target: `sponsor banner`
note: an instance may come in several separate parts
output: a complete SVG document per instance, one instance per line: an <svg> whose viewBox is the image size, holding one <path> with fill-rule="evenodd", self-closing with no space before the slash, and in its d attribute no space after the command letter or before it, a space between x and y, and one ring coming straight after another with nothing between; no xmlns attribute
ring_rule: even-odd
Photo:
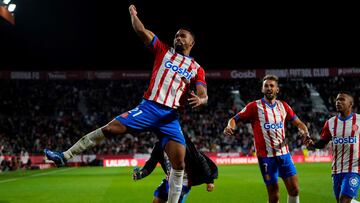
<svg viewBox="0 0 360 203"><path fill-rule="evenodd" d="M265 70L265 74L264 76L268 74L273 74L279 76L277 77L285 78L300 77L304 78L319 77L330 77L330 69L328 68L296 68L292 69L269 69Z"/></svg>
<svg viewBox="0 0 360 203"><path fill-rule="evenodd" d="M106 167L131 167L140 166L144 166L147 159L104 159L103 162L103 166Z"/></svg>
<svg viewBox="0 0 360 203"><path fill-rule="evenodd" d="M355 68L338 68L337 71L337 75L340 76L360 76L360 68L359 68L353 67Z"/></svg>
<svg viewBox="0 0 360 203"><path fill-rule="evenodd" d="M274 74L282 78L294 78L298 77L303 78L331 77L340 76L349 77L360 76L360 67L355 67L351 68L298 68L276 69L246 69L210 70L205 70L206 78L211 79L236 79L257 78L261 78L268 74ZM147 70L141 70L137 71L0 71L0 79L11 79L34 80L112 80L135 79L150 79L151 71ZM191 77L194 73L189 73L168 63L168 68L187 77Z"/></svg>

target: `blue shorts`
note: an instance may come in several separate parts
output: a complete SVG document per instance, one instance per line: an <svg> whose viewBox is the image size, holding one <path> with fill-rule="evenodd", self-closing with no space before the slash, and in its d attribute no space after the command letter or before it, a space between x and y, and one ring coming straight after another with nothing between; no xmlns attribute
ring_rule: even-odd
<svg viewBox="0 0 360 203"><path fill-rule="evenodd" d="M333 184L333 188L336 199L339 199L340 195L345 195L351 198L353 198L357 197L357 195L359 188L360 175L357 173L341 173L337 174L333 174L332 176Z"/></svg>
<svg viewBox="0 0 360 203"><path fill-rule="evenodd" d="M263 178L264 181L266 185L276 184L278 182L278 178L279 176L285 179L292 176L296 175L296 169L291 157L289 153L285 155L278 156L272 157L258 157L259 165Z"/></svg>
<svg viewBox="0 0 360 203"><path fill-rule="evenodd" d="M150 130L155 132L159 136L163 143L164 147L169 139L180 143L185 146L185 140L181 128L179 121L179 117L176 110L166 106L159 104L155 102L143 99L141 103L135 108L116 117L115 119L122 123L124 125L138 131L145 131Z"/></svg>
<svg viewBox="0 0 360 203"><path fill-rule="evenodd" d="M158 198L166 201L168 200L169 184L167 180L165 178L154 192L154 197L158 197ZM187 196L190 191L191 188L189 187L183 186L181 194L179 199L179 203L184 203Z"/></svg>

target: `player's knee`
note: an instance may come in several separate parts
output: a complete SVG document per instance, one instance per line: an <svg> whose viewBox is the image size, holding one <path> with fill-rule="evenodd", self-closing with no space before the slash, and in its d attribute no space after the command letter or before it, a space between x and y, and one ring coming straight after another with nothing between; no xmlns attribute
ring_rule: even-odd
<svg viewBox="0 0 360 203"><path fill-rule="evenodd" d="M275 194L271 194L269 197L269 203L278 203L279 201L280 196L279 193L273 193Z"/></svg>
<svg viewBox="0 0 360 203"><path fill-rule="evenodd" d="M299 190L300 192L299 187L294 187L289 191L289 195L291 196L295 196L294 197L299 195Z"/></svg>
<svg viewBox="0 0 360 203"><path fill-rule="evenodd" d="M184 170L185 168L185 162L181 160L175 160L174 163L170 163L172 164L172 168L176 170Z"/></svg>
<svg viewBox="0 0 360 203"><path fill-rule="evenodd" d="M110 123L101 128L102 131L105 137L109 138L110 137L124 133L126 131L126 127L125 126L121 124L117 125Z"/></svg>

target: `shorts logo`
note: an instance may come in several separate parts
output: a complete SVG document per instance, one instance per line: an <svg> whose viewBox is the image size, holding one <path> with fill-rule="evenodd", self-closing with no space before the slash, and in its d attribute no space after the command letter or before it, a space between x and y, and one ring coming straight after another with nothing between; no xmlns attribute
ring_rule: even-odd
<svg viewBox="0 0 360 203"><path fill-rule="evenodd" d="M334 145L341 144L353 144L357 143L357 137L333 137L333 140L332 141Z"/></svg>
<svg viewBox="0 0 360 203"><path fill-rule="evenodd" d="M349 183L352 188L353 187L358 187L359 183L359 181L357 177L355 176L351 177L350 176Z"/></svg>
<svg viewBox="0 0 360 203"><path fill-rule="evenodd" d="M165 68L168 69L172 70L172 71L177 73L181 76L185 77L188 80L190 80L193 74L192 72L188 72L186 69L182 68L179 67L175 65L170 61L166 61L165 64Z"/></svg>

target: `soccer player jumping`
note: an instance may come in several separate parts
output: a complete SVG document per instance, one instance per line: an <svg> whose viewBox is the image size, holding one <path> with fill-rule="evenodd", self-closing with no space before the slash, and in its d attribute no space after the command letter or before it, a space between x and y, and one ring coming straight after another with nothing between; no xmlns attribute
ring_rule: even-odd
<svg viewBox="0 0 360 203"><path fill-rule="evenodd" d="M179 29L175 35L172 48L165 44L152 32L145 28L143 24L137 15L137 11L134 5L130 5L129 10L132 26L134 30L143 42L155 56L149 87L144 94L142 102L135 108L118 116L106 125L91 132L83 137L69 149L64 152L56 152L46 149L44 151L47 158L54 161L57 165L61 165L65 164L67 160L89 148L93 147L107 137L123 135L131 130L142 131L152 130L159 135L163 135L160 139L171 163L172 168L170 173L169 182L170 189L168 197L168 203L177 203L181 193L185 164L184 160L185 154L185 140L181 128L177 109L182 106L188 101L193 108L206 104L208 100L204 69L189 55L195 43L195 37L191 30L184 28ZM190 88L196 86L196 94L193 92L189 94Z"/></svg>

